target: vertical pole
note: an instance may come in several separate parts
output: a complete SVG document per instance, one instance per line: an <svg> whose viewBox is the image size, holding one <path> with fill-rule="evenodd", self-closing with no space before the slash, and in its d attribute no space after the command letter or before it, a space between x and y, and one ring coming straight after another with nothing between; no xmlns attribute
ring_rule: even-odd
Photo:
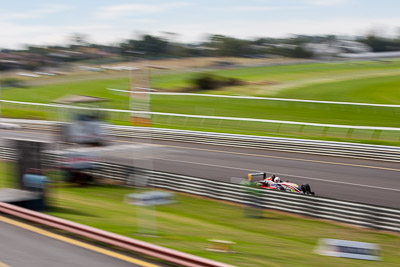
<svg viewBox="0 0 400 267"><path fill-rule="evenodd" d="M327 131L328 131L328 127L324 127L322 135L324 136L322 137L326 137Z"/></svg>
<svg viewBox="0 0 400 267"><path fill-rule="evenodd" d="M347 133L347 138L351 138L354 130L354 128L349 128L348 132Z"/></svg>
<svg viewBox="0 0 400 267"><path fill-rule="evenodd" d="M1 79L0 82L0 100L2 100L2 90ZM0 117L2 117L2 101L0 101Z"/></svg>
<svg viewBox="0 0 400 267"><path fill-rule="evenodd" d="M130 79L129 98L129 109L132 111L134 110L133 92L134 90L134 72L133 68L130 72ZM128 178L128 183L129 185L133 185L134 184L135 174L134 165L135 160L134 159L135 155L133 153L132 158L132 165L131 172ZM135 113L131 112L129 116L128 121L129 121L133 122L134 114ZM134 135L132 135L132 143L134 143ZM133 63L134 61L132 56L131 60L133 65Z"/></svg>
<svg viewBox="0 0 400 267"><path fill-rule="evenodd" d="M134 90L134 80L133 82L134 76L134 70L131 70L130 73L130 82L129 99L129 109L132 111L134 110L133 99L133 93L132 93ZM130 121L134 117L134 113L132 112L129 119Z"/></svg>

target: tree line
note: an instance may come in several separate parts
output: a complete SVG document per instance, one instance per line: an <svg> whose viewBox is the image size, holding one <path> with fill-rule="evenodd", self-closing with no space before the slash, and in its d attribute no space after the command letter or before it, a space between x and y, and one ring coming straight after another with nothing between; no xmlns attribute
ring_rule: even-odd
<svg viewBox="0 0 400 267"><path fill-rule="evenodd" d="M114 45L110 45L90 43L86 34L76 34L67 45L59 46L28 46L24 49L18 50L12 50L6 49L0 50L0 71L12 68L38 69L44 66L55 66L62 63L86 60L97 60L107 58L118 57L122 60L133 60L143 58L166 58L189 57L263 57L280 56L298 58L310 58L314 56L313 52L303 48L303 44L312 43L332 42L340 38L334 35L316 36L308 36L300 35L288 38L273 38L241 39L223 35L209 35L203 42L195 43L181 43L167 38L145 34L136 39L130 39ZM386 38L372 33L365 36L353 39L370 47L373 52L400 51L400 38Z"/></svg>

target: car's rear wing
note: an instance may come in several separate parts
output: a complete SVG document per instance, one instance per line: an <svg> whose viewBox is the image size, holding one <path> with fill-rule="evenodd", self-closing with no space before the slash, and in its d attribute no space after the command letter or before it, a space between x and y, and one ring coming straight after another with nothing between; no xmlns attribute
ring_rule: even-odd
<svg viewBox="0 0 400 267"><path fill-rule="evenodd" d="M262 175L263 177L263 179L265 179L267 174L264 172L259 172L257 173L249 173L248 176L248 180L251 181L254 176L258 176Z"/></svg>

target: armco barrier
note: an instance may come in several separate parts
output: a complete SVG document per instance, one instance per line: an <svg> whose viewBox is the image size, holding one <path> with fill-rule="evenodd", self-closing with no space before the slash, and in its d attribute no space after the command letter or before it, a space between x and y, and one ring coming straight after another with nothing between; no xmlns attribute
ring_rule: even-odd
<svg viewBox="0 0 400 267"><path fill-rule="evenodd" d="M178 264L182 266L195 267L233 267L232 265L226 264L211 260L192 255L171 249L155 245L142 241L130 238L77 223L40 213L29 210L5 203L0 202L0 212L8 214L30 221L55 228L69 232L111 245L139 253L156 258L164 260L171 263Z"/></svg>
<svg viewBox="0 0 400 267"><path fill-rule="evenodd" d="M299 139L257 136L205 132L182 130L140 127L122 126L109 125L108 129L110 136L122 137L143 138L148 139L194 143L201 144L227 146L270 150L290 152L324 155L385 161L394 162L400 162L400 147L352 143ZM17 123L24 128L44 130L57 130L59 123L56 122L44 121L11 119L2 119L1 121L12 123Z"/></svg>
<svg viewBox="0 0 400 267"><path fill-rule="evenodd" d="M365 204L306 195L259 189L259 197L253 200L262 208L274 209L322 219L341 222L376 229L400 232L400 210L393 209ZM140 178L140 174L149 176L149 186L204 196L222 200L245 204L252 204L247 197L244 189L241 185L224 183L211 180L155 171L136 170L139 174L133 176Z"/></svg>
<svg viewBox="0 0 400 267"><path fill-rule="evenodd" d="M148 186L192 194L248 205L253 201L262 208L279 210L311 217L382 230L400 232L400 210L353 202L313 196L268 190L259 190L259 196L250 201L242 185L220 182L212 180L170 173L140 169L117 164L101 163L97 175L106 177L135 184L135 179L142 179L144 176L148 178Z"/></svg>
<svg viewBox="0 0 400 267"><path fill-rule="evenodd" d="M195 143L199 144L216 145L271 150L324 155L379 160L395 162L400 162L400 147L374 145L339 142L334 142L314 140L298 139L271 137L218 133L169 129L121 126L109 126L110 134L114 136L142 138L148 139L173 141Z"/></svg>

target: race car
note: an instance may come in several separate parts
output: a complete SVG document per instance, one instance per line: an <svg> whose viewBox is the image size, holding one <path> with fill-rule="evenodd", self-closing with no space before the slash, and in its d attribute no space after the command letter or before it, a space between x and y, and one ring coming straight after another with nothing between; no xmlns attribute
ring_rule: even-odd
<svg viewBox="0 0 400 267"><path fill-rule="evenodd" d="M261 180L256 182L260 189L261 188L271 190L277 190L289 192L305 194L310 195L315 195L315 194L311 189L310 185L308 184L299 185L288 181L281 181L280 178L275 176L276 175L272 175L268 178L266 172L261 172L257 173L252 173L248 174L248 178L250 182L252 180L254 176L261 176L264 178Z"/></svg>

